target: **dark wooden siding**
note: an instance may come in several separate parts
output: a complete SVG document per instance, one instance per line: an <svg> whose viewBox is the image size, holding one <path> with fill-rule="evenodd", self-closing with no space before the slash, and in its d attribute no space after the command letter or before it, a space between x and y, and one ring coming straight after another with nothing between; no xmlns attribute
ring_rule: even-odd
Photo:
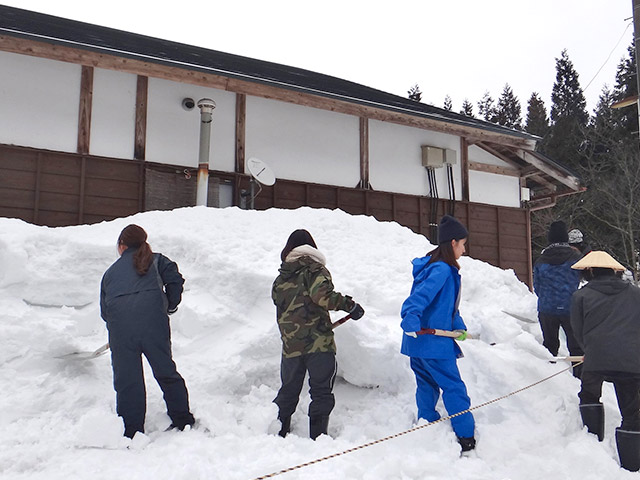
<svg viewBox="0 0 640 480"><path fill-rule="evenodd" d="M19 218L38 225L60 226L99 222L129 215L146 210L163 210L194 205L196 198L196 170L185 167L45 151L20 147L0 146L0 216ZM530 285L531 267L527 211L522 209L440 200L417 196L316 184L280 179L272 187L265 187L255 200L255 209L312 207L317 208L340 209L353 215L370 215L381 221L395 221L432 240L434 232L428 220L452 212L469 228L468 254L473 257L503 268L512 268L521 280ZM216 199L218 185L223 183L234 186L235 205L240 205L240 190L249 190L248 176L210 170L209 199ZM432 207L438 211L432 217Z"/></svg>
<svg viewBox="0 0 640 480"><path fill-rule="evenodd" d="M0 216L19 218L38 225L59 226L93 223L133 214L144 210L144 164L140 162L112 159L7 146L0 146Z"/></svg>

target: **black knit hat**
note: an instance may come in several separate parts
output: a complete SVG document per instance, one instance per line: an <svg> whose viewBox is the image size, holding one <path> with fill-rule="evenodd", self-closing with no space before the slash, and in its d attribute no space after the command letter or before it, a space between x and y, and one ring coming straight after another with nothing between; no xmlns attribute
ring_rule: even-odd
<svg viewBox="0 0 640 480"><path fill-rule="evenodd" d="M438 244L442 244L450 242L452 240L460 240L468 237L468 230L456 219L448 214L442 217L438 226Z"/></svg>
<svg viewBox="0 0 640 480"><path fill-rule="evenodd" d="M562 221L554 221L550 226L548 232L547 239L550 244L557 243L568 243L568 234L566 224Z"/></svg>

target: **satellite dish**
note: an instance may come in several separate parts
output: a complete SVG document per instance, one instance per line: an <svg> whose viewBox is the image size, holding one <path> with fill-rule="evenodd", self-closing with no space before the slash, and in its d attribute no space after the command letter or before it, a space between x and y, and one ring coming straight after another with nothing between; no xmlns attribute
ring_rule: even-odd
<svg viewBox="0 0 640 480"><path fill-rule="evenodd" d="M253 157L247 161L247 168L252 177L261 184L268 186L273 186L276 180L275 176L273 172L264 162L257 158Z"/></svg>

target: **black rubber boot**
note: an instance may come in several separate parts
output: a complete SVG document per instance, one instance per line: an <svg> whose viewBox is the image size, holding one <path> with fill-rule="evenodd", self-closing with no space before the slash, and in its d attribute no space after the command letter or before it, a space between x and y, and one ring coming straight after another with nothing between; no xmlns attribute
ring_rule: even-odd
<svg viewBox="0 0 640 480"><path fill-rule="evenodd" d="M627 470L634 472L640 470L640 432L623 430L616 428L616 443L621 467Z"/></svg>
<svg viewBox="0 0 640 480"><path fill-rule="evenodd" d="M602 403L598 403L596 404L583 404L579 405L581 417L582 417L583 425L587 427L589 433L595 434L600 442L602 442L604 438L604 430L605 426L604 421L604 408Z"/></svg>
<svg viewBox="0 0 640 480"><path fill-rule="evenodd" d="M457 437L458 442L461 446L461 453L468 452L474 449L475 449L476 443L475 438L473 437Z"/></svg>
<svg viewBox="0 0 640 480"><path fill-rule="evenodd" d="M281 428L278 434L280 437L285 438L288 433L290 433L291 417L285 417L283 418L279 418L279 419L281 423Z"/></svg>
<svg viewBox="0 0 640 480"><path fill-rule="evenodd" d="M319 436L323 434L327 434L329 420L329 416L311 416L309 426L310 438L314 440Z"/></svg>

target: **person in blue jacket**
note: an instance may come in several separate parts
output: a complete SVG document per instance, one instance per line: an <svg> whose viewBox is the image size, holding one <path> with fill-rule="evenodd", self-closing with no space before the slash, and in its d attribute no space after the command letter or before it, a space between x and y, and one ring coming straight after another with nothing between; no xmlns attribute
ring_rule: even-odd
<svg viewBox="0 0 640 480"><path fill-rule="evenodd" d="M445 408L450 416L470 408L470 399L457 367L457 358L464 356L454 338L420 333L425 328L460 332L456 340L463 340L467 337L466 326L458 311L461 282L458 260L465 251L468 230L453 216L445 215L438 226L438 247L423 257L412 260L414 279L410 294L403 304L401 309L403 335L401 353L410 357L410 365L416 377L417 388L416 397L419 418L432 422L442 418L435 408L441 391ZM474 429L475 425L473 415L468 412L451 419L452 427L464 452L475 449Z"/></svg>
<svg viewBox="0 0 640 480"><path fill-rule="evenodd" d="M120 257L105 273L102 279L100 301L101 313L108 330L116 399L116 411L123 420L125 436L131 438L138 432L144 433L144 426L146 410L146 395L142 359L144 354L163 393L171 423L169 429L184 430L187 425L194 426L195 420L189 409L188 394L185 383L172 360L169 315L176 311L181 300L184 280L178 269L177 264L160 253L153 253L147 241L147 233L139 225L128 225L120 234L117 246Z"/></svg>
<svg viewBox="0 0 640 480"><path fill-rule="evenodd" d="M543 344L554 357L558 355L560 344L559 330L561 326L565 333L568 351L571 356L582 356L584 352L575 338L570 321L571 299L574 292L578 289L581 278L580 272L570 267L583 257L578 250L570 246L566 224L561 221L556 221L550 224L547 236L549 244L543 251L534 264L533 277L534 290L538 298L538 317L543 337ZM579 379L583 365L577 365L573 370L573 375Z"/></svg>

